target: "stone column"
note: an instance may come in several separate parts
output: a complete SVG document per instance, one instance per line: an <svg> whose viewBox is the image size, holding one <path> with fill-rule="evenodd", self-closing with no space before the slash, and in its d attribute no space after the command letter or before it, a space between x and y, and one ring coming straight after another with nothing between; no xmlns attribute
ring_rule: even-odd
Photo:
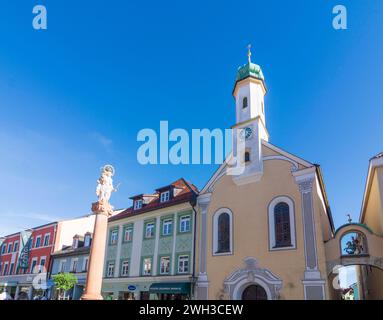
<svg viewBox="0 0 383 320"><path fill-rule="evenodd" d="M325 282L321 277L320 271L318 267L317 246L316 236L315 219L312 190L313 190L313 185L316 181L316 167L310 168L294 172L293 174L298 185L301 195L302 218L303 224L304 245L305 259L305 269L303 282L305 298L307 300L321 300L325 299L325 293L324 286Z"/></svg>
<svg viewBox="0 0 383 320"><path fill-rule="evenodd" d="M113 211L109 203L100 201L92 204L92 211L96 216L93 237L89 259L89 264L88 273L85 290L81 298L83 300L103 300L101 293L105 253L107 234L108 217Z"/></svg>
<svg viewBox="0 0 383 320"><path fill-rule="evenodd" d="M21 288L17 285L15 294L14 299L15 300L17 300L19 295L20 289Z"/></svg>
<svg viewBox="0 0 383 320"><path fill-rule="evenodd" d="M207 222L208 208L212 194L208 193L199 196L197 201L199 208L200 216L200 220L199 231L200 229L199 238L199 268L198 277L196 285L196 291L195 295L198 300L208 300L208 285L207 262Z"/></svg>
<svg viewBox="0 0 383 320"><path fill-rule="evenodd" d="M33 287L32 284L29 288L28 293L28 299L31 300L32 300L33 296L32 298L33 291Z"/></svg>

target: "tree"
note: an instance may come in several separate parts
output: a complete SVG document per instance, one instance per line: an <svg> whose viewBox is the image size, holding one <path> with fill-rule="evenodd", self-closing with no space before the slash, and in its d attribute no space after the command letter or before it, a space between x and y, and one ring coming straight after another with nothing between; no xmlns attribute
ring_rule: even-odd
<svg viewBox="0 0 383 320"><path fill-rule="evenodd" d="M73 288L77 283L77 278L71 273L62 273L55 275L52 277L55 284L55 286L59 291L60 289L60 297L63 292L63 294L62 298L66 299L65 298L65 293L69 290Z"/></svg>

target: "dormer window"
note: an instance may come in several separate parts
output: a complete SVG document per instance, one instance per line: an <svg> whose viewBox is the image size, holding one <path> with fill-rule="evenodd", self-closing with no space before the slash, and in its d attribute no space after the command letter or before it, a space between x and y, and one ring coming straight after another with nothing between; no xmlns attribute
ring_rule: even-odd
<svg viewBox="0 0 383 320"><path fill-rule="evenodd" d="M134 210L137 210L142 208L143 203L142 199L138 199L140 200L135 200L134 203Z"/></svg>
<svg viewBox="0 0 383 320"><path fill-rule="evenodd" d="M78 244L79 240L78 237L74 237L73 240L73 245L72 243L73 249L74 249L78 248Z"/></svg>
<svg viewBox="0 0 383 320"><path fill-rule="evenodd" d="M84 247L88 247L90 246L90 242L91 238L90 234L86 234L84 240Z"/></svg>
<svg viewBox="0 0 383 320"><path fill-rule="evenodd" d="M169 191L162 192L160 195L160 202L163 203L161 202L165 202L169 201L170 197L170 191L168 190Z"/></svg>
<svg viewBox="0 0 383 320"><path fill-rule="evenodd" d="M246 97L244 97L242 101L242 108L244 109L248 107L248 98Z"/></svg>

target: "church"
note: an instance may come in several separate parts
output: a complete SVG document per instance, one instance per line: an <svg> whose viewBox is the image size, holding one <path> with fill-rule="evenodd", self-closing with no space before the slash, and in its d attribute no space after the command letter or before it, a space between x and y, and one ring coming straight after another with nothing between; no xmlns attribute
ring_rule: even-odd
<svg viewBox="0 0 383 320"><path fill-rule="evenodd" d="M325 243L333 238L335 230L320 167L270 143L266 119L267 107L263 101L267 92L264 76L260 66L251 61L251 51L248 55L248 63L238 69L232 95L235 100L236 118L232 128L238 133L234 135L233 151L213 175L200 192L198 199L198 241L196 245L197 279L195 290L196 299L252 300L302 299L315 300L329 299L332 290L327 274ZM233 173L230 168L239 164L243 166L243 170Z"/></svg>

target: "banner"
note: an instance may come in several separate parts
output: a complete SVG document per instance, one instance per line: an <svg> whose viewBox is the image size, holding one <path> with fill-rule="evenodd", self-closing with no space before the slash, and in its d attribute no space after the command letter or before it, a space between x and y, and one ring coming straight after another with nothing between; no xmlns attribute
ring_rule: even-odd
<svg viewBox="0 0 383 320"><path fill-rule="evenodd" d="M32 231L21 231L20 234L20 244L19 251L18 264L19 268L23 269L27 269L29 264L29 257L31 246L31 240Z"/></svg>

